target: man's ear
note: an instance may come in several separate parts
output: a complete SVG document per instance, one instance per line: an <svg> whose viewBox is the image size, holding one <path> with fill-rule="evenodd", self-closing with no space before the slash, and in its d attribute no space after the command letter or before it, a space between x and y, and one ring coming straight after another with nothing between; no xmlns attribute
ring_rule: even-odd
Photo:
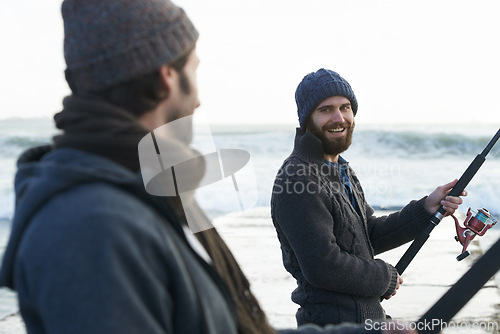
<svg viewBox="0 0 500 334"><path fill-rule="evenodd" d="M171 67L167 65L163 65L160 69L159 76L160 74L160 83L163 89L164 88L166 92L171 92L174 86L176 71Z"/></svg>

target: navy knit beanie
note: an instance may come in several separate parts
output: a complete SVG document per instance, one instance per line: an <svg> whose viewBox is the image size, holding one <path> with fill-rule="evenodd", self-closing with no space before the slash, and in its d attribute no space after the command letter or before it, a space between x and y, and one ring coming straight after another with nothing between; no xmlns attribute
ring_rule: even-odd
<svg viewBox="0 0 500 334"><path fill-rule="evenodd" d="M354 116L357 113L358 105L356 98L352 89L348 82L337 73L333 71L322 68L317 71L307 74L302 80L296 89L295 96L300 127L305 129L307 119L314 109L324 100L330 97L337 96L343 96L350 100Z"/></svg>
<svg viewBox="0 0 500 334"><path fill-rule="evenodd" d="M194 47L198 36L198 32L183 10L168 0L65 0L62 5L65 35L64 44L64 54L67 66L66 77L73 92L79 93L93 91L99 91L157 70L163 65L174 61Z"/></svg>

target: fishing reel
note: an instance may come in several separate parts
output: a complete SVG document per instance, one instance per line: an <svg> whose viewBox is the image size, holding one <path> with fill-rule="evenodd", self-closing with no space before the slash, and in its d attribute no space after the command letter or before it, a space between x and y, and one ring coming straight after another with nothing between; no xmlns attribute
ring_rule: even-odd
<svg viewBox="0 0 500 334"><path fill-rule="evenodd" d="M471 254L467 249L470 243L476 235L483 236L487 230L494 226L497 222L497 220L491 216L489 212L485 208L479 209L477 213L469 207L464 223L464 227L460 226L458 220L455 216L451 215L455 221L455 224L457 236L454 237L456 241L463 245L462 253L456 257L459 262Z"/></svg>

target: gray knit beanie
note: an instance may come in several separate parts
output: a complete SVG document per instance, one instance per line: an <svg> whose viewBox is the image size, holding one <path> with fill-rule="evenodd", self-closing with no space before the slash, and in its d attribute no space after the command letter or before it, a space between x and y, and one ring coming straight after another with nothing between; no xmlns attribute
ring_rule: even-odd
<svg viewBox="0 0 500 334"><path fill-rule="evenodd" d="M343 96L350 100L354 116L357 113L358 105L356 98L352 89L348 82L337 73L333 71L322 68L317 71L307 74L302 80L298 86L295 93L299 122L301 128L305 129L307 119L314 109L324 100L333 96Z"/></svg>
<svg viewBox="0 0 500 334"><path fill-rule="evenodd" d="M198 32L183 10L168 0L65 0L62 5L65 35L64 44L64 54L67 66L66 77L73 92L99 91L119 83L125 82L158 69L163 65L175 61L194 46L198 37Z"/></svg>

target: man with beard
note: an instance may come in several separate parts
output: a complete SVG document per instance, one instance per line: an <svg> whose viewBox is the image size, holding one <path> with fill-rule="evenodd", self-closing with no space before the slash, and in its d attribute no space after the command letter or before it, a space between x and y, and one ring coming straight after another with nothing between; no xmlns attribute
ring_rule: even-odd
<svg viewBox="0 0 500 334"><path fill-rule="evenodd" d="M281 246L284 266L296 280L298 285L292 294L292 300L300 306L296 314L297 324L312 323L323 325L344 322L362 323L368 319L384 319L386 315L380 303L380 297L388 299L395 295L403 281L393 266L379 259L374 259L374 255L399 246L415 238L442 203L448 213L453 213L462 202L462 198L446 196L457 180L437 188L428 196L410 203L400 211L384 217L374 217L374 211L366 202L360 182L346 161L340 156L351 144L358 104L351 85L336 72L324 68L305 76L298 86L295 94L300 126L296 131L294 148L290 156L285 160L276 177L271 202L271 214Z"/></svg>

